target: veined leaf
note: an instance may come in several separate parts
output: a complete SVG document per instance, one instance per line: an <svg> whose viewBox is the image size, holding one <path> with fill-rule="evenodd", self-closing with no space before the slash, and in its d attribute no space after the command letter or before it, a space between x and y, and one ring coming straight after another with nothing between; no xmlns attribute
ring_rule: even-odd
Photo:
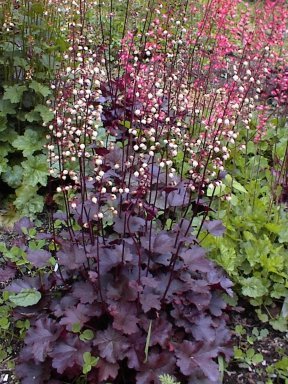
<svg viewBox="0 0 288 384"><path fill-rule="evenodd" d="M54 114L49 108L44 105L37 105L34 110L34 111L39 112L43 121L43 122L47 123L53 119L54 115Z"/></svg>
<svg viewBox="0 0 288 384"><path fill-rule="evenodd" d="M227 186L231 187L231 188L243 193L248 193L246 189L237 181L230 176L232 175L227 174L225 177L224 181Z"/></svg>
<svg viewBox="0 0 288 384"><path fill-rule="evenodd" d="M17 293L10 294L9 299L9 300L17 306L28 307L36 304L40 301L41 297L41 293L35 289L31 288L27 288L29 289L24 289Z"/></svg>
<svg viewBox="0 0 288 384"><path fill-rule="evenodd" d="M29 128L24 131L25 132L23 136L18 136L16 140L13 141L12 145L17 149L22 151L23 152L23 156L27 157L33 154L35 151L40 150L44 147L45 140L41 131L37 131Z"/></svg>
<svg viewBox="0 0 288 384"><path fill-rule="evenodd" d="M252 278L242 279L241 284L242 282L242 291L243 295L255 298L264 296L268 291L266 287L263 284L262 280L256 277L250 277Z"/></svg>
<svg viewBox="0 0 288 384"><path fill-rule="evenodd" d="M217 196L221 196L224 192L226 188L226 185L222 184L223 185L212 187L208 187L207 190L207 195L208 197Z"/></svg>
<svg viewBox="0 0 288 384"><path fill-rule="evenodd" d="M19 187L21 185L23 173L23 168L19 165L15 165L12 167L8 166L7 171L7 172L2 175L2 178L10 187L15 188Z"/></svg>
<svg viewBox="0 0 288 384"><path fill-rule="evenodd" d="M34 80L31 80L33 81L29 84L29 88L34 90L36 93L40 94L44 97L46 97L50 95L51 94L51 90L46 86L39 83Z"/></svg>
<svg viewBox="0 0 288 384"><path fill-rule="evenodd" d="M45 186L47 182L48 171L48 167L46 159L46 156L42 155L41 156L33 157L28 158L26 161L22 162L22 164L24 171L23 175L24 179L24 183L26 183L30 185L31 186L35 186L38 184Z"/></svg>
<svg viewBox="0 0 288 384"><path fill-rule="evenodd" d="M12 86L7 86L5 87L5 91L3 97L4 100L10 100L12 104L13 103L19 103L25 90L27 89L26 86L17 84Z"/></svg>
<svg viewBox="0 0 288 384"><path fill-rule="evenodd" d="M233 180L232 187L234 189L238 190L240 192L244 193L248 193L246 189L238 182L235 180Z"/></svg>

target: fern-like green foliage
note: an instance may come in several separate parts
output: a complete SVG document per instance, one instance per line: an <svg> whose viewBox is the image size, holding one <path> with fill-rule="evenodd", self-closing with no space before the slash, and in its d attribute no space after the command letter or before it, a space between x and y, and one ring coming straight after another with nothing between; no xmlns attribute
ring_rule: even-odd
<svg viewBox="0 0 288 384"><path fill-rule="evenodd" d="M169 375L170 374L162 374L164 375L160 375L159 378L161 382L161 384L181 384L180 382L176 382L174 377Z"/></svg>

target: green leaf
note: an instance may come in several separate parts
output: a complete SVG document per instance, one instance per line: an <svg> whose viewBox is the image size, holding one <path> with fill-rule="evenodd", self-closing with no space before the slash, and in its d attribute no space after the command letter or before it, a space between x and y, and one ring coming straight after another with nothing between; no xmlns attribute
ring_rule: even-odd
<svg viewBox="0 0 288 384"><path fill-rule="evenodd" d="M79 340L85 341L89 341L93 339L94 338L94 334L92 330L87 329L81 333L79 338L81 339Z"/></svg>
<svg viewBox="0 0 288 384"><path fill-rule="evenodd" d="M1 115L6 115L11 114L11 115L16 113L15 105L10 102L12 101L8 100L4 100L2 99L4 98L0 99L0 109Z"/></svg>
<svg viewBox="0 0 288 384"><path fill-rule="evenodd" d="M273 328L274 329L281 332L287 332L288 330L288 319L287 317L285 318L281 316L280 315L277 319L273 319L269 321L269 323Z"/></svg>
<svg viewBox="0 0 288 384"><path fill-rule="evenodd" d="M40 94L45 98L51 94L51 90L46 86L39 83L34 80L33 79L29 85L29 88L34 90L36 93Z"/></svg>
<svg viewBox="0 0 288 384"><path fill-rule="evenodd" d="M34 216L34 214L39 213L43 211L44 203L44 197L37 194L35 194L32 200L29 201L28 204L21 208L21 215L24 216ZM14 205L16 206L15 202L14 200Z"/></svg>
<svg viewBox="0 0 288 384"><path fill-rule="evenodd" d="M226 188L226 187L223 183L222 185L213 187L208 187L207 190L207 196L210 197L213 195L214 196L221 196L225 190Z"/></svg>
<svg viewBox="0 0 288 384"><path fill-rule="evenodd" d="M275 367L278 369L280 369L284 371L288 372L288 356L284 356L283 358L275 363Z"/></svg>
<svg viewBox="0 0 288 384"><path fill-rule="evenodd" d="M16 85L10 86L5 86L5 91L3 97L4 100L10 100L12 104L13 103L19 103L25 90L28 89L23 85L21 86L17 84Z"/></svg>
<svg viewBox="0 0 288 384"><path fill-rule="evenodd" d="M12 145L17 149L23 151L23 156L27 157L33 154L35 151L43 149L44 143L45 143L45 139L43 136L43 132L34 130L29 128L27 128L23 136L18 136L16 140L13 141Z"/></svg>
<svg viewBox="0 0 288 384"><path fill-rule="evenodd" d="M11 151L11 147L8 143L4 142L5 143L1 142L3 143L0 142L0 157L6 157L9 153Z"/></svg>
<svg viewBox="0 0 288 384"><path fill-rule="evenodd" d="M263 313L260 309L256 309L255 312L256 312L259 319L260 320L265 323L266 321L267 323L269 319L267 314Z"/></svg>
<svg viewBox="0 0 288 384"><path fill-rule="evenodd" d="M242 359L244 355L243 351L239 348L235 347L234 348L234 358L237 359Z"/></svg>
<svg viewBox="0 0 288 384"><path fill-rule="evenodd" d="M22 164L24 171L23 175L25 184L29 184L31 186L35 186L38 184L45 186L47 182L48 170L47 160L46 156L42 155L40 155L36 157L31 157L26 160L27 161L22 162Z"/></svg>
<svg viewBox="0 0 288 384"><path fill-rule="evenodd" d="M2 132L6 130L8 125L8 123L6 115L3 115L1 112L0 115L0 132Z"/></svg>
<svg viewBox="0 0 288 384"><path fill-rule="evenodd" d="M81 324L79 323L74 323L72 326L72 332L77 333L79 333L81 330Z"/></svg>
<svg viewBox="0 0 288 384"><path fill-rule="evenodd" d="M239 336L241 336L245 334L246 334L246 330L245 329L242 325L236 325L235 329L235 333Z"/></svg>
<svg viewBox="0 0 288 384"><path fill-rule="evenodd" d="M0 145L1 147L2 143L8 143L12 144L12 143L18 136L18 135L15 130L9 127L10 128L5 131L5 135L0 135Z"/></svg>
<svg viewBox="0 0 288 384"><path fill-rule="evenodd" d="M272 223L268 223L264 225L266 226L265 227L271 232L277 234L281 231L282 226L280 224Z"/></svg>
<svg viewBox="0 0 288 384"><path fill-rule="evenodd" d="M235 180L233 180L232 187L234 189L235 189L240 192L244 193L248 193L246 189L238 182Z"/></svg>
<svg viewBox="0 0 288 384"><path fill-rule="evenodd" d="M42 119L40 113L34 109L34 110L31 111L25 114L25 120L26 120L31 123L32 122L40 122Z"/></svg>
<svg viewBox="0 0 288 384"><path fill-rule="evenodd" d="M29 185L21 185L21 187L20 187L15 191L17 198L19 198L18 206L19 205L21 206L27 204L32 197L34 196L37 191L37 189L36 187L32 187ZM16 200L17 202L17 199ZM16 207L17 209L17 206Z"/></svg>
<svg viewBox="0 0 288 384"><path fill-rule="evenodd" d="M9 159L0 157L0 174L3 173L7 172L8 166L8 160Z"/></svg>
<svg viewBox="0 0 288 384"><path fill-rule="evenodd" d="M23 169L22 167L18 165L14 165L13 167L8 166L7 168L7 172L2 175L2 177L3 181L7 183L10 187L14 188L14 189L20 186L22 181L23 173Z"/></svg>
<svg viewBox="0 0 288 384"><path fill-rule="evenodd" d="M263 285L262 280L256 277L252 277L245 279L241 279L242 287L242 291L243 295L248 296L254 298L261 297L268 293L268 292L267 288Z"/></svg>
<svg viewBox="0 0 288 384"><path fill-rule="evenodd" d="M13 56L13 66L16 67L20 67L27 70L28 68L29 70L29 65L28 61L21 57L19 57L15 56L14 58Z"/></svg>
<svg viewBox="0 0 288 384"><path fill-rule="evenodd" d="M234 179L233 179L231 175L227 174L225 177L224 181L226 185L242 193L248 193L246 189L237 181Z"/></svg>
<svg viewBox="0 0 288 384"><path fill-rule="evenodd" d="M287 228L282 229L279 233L279 242L282 243L288 243L288 233Z"/></svg>
<svg viewBox="0 0 288 384"><path fill-rule="evenodd" d="M83 355L83 374L86 374L90 372L92 368L92 367L96 366L100 358L92 356L90 352L84 352Z"/></svg>
<svg viewBox="0 0 288 384"><path fill-rule="evenodd" d="M263 355L259 353L257 353L253 356L252 361L254 365L256 365L262 362L263 360Z"/></svg>
<svg viewBox="0 0 288 384"><path fill-rule="evenodd" d="M34 110L35 112L39 112L44 123L48 123L50 121L54 118L54 113L47 107L43 105L37 105Z"/></svg>
<svg viewBox="0 0 288 384"><path fill-rule="evenodd" d="M164 375L160 375L159 377L161 384L180 384L180 382L176 382L175 378L174 377L169 375L170 374L162 374Z"/></svg>
<svg viewBox="0 0 288 384"><path fill-rule="evenodd" d="M9 299L9 300L17 306L28 307L36 304L40 301L41 297L41 293L35 289L31 288L32 289L24 289L17 293L10 294Z"/></svg>

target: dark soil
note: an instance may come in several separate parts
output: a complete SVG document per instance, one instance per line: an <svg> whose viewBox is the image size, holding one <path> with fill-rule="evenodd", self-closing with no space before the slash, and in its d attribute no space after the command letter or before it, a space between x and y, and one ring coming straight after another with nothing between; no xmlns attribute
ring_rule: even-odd
<svg viewBox="0 0 288 384"><path fill-rule="evenodd" d="M245 334L241 335L233 333L232 341L234 346L240 348L246 355L247 349L254 349L255 353L263 354L263 362L257 364L253 364L249 360L233 358L226 369L224 376L223 384L266 384L271 383L276 384L287 384L288 380L288 369L285 373L285 379L287 376L287 381L278 374L274 367L275 363L288 355L288 333L284 333L274 330L269 324L260 322L253 308L249 304L241 303L244 308L244 312L232 314L230 327L233 332L237 325L241 325L246 330ZM267 333L267 337L255 337L252 330L256 328L260 334L262 329Z"/></svg>

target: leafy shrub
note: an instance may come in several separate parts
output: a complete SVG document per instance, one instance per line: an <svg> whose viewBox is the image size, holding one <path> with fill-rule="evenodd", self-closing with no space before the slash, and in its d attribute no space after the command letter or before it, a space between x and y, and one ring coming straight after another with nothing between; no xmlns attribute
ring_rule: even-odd
<svg viewBox="0 0 288 384"><path fill-rule="evenodd" d="M4 220L6 225L23 215L32 215L43 210L44 198L38 194L39 188L47 185L47 163L44 148L47 132L43 125L52 119L53 115L46 103L47 97L51 97L50 81L59 65L59 55L66 47L64 34L59 27L59 18L57 10L53 4L49 6L37 1L7 1L2 5L1 20L0 49L1 54L0 63L0 170L2 199L5 203L9 212Z"/></svg>
<svg viewBox="0 0 288 384"><path fill-rule="evenodd" d="M235 283L235 288L241 296L248 298L251 304L256 307L259 318L263 321L269 321L274 328L283 331L287 331L287 312L282 310L283 302L288 294L287 286L288 280L287 251L287 229L288 221L286 205L278 205L279 196L283 196L283 177L277 176L288 171L282 166L286 151L286 127L278 128L277 138L274 137L275 125L272 124L268 133L262 141L256 145L248 143L246 150L241 156L235 152L231 158L234 162L230 166L230 173L234 178L227 174L225 178L223 187L219 194L229 194L229 202L222 202L218 208L217 218L222 219L227 231L225 236L220 240L208 234L202 244L209 248L211 258L224 268ZM271 185L273 189L270 193ZM274 118L273 123L277 122ZM271 144L274 139L274 145Z"/></svg>

